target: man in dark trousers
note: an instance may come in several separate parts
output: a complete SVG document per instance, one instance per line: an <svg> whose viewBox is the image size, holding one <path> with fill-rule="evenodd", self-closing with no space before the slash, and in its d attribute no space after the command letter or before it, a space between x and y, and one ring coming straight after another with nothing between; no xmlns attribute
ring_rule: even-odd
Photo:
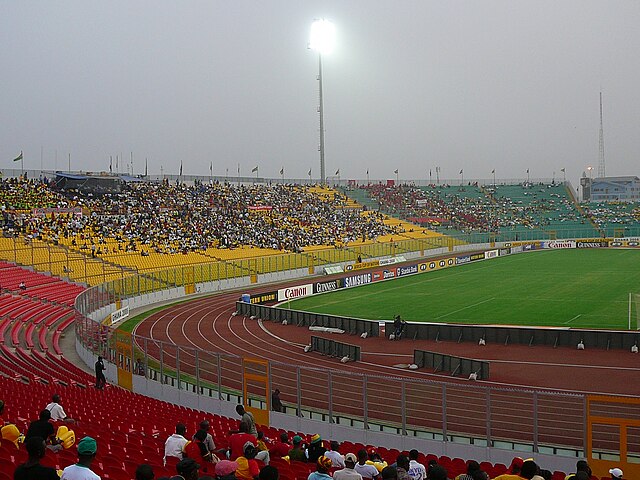
<svg viewBox="0 0 640 480"><path fill-rule="evenodd" d="M102 357L98 355L98 358L95 364L95 369L96 383L95 387L98 389L103 389L106 383L106 379L104 373L105 368Z"/></svg>

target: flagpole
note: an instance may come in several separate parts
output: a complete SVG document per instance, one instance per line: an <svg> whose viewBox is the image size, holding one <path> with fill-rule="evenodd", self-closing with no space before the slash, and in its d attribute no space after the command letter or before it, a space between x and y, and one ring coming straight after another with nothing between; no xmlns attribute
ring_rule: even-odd
<svg viewBox="0 0 640 480"><path fill-rule="evenodd" d="M366 173L367 175L367 185L370 185L369 172L368 168Z"/></svg>
<svg viewBox="0 0 640 480"><path fill-rule="evenodd" d="M41 149L40 168L40 177L42 177L43 165L43 147L41 144Z"/></svg>
<svg viewBox="0 0 640 480"><path fill-rule="evenodd" d="M493 171L493 176L494 188L496 185L496 179L495 168Z"/></svg>
<svg viewBox="0 0 640 480"><path fill-rule="evenodd" d="M21 153L21 165L22 175L24 178L24 163L23 165L24 160L24 156L22 150Z"/></svg>

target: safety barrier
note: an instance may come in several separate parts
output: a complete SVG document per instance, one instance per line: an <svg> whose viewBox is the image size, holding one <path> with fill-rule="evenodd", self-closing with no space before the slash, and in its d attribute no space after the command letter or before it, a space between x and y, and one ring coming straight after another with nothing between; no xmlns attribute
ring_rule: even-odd
<svg viewBox="0 0 640 480"><path fill-rule="evenodd" d="M379 327L378 322L367 320L323 314L293 310L277 307L247 303L243 302L236 302L236 308L238 313L245 316L252 316L263 320L279 322L287 321L287 324L291 325L307 327L315 327L336 328L342 330L352 335L361 335L365 333L369 336L379 337Z"/></svg>
<svg viewBox="0 0 640 480"><path fill-rule="evenodd" d="M414 350L414 363L420 368L431 368L436 372L450 372L452 376L462 376L466 377L471 374L475 374L477 380L487 380L489 377L489 370L490 366L490 362L443 354L435 352L419 350Z"/></svg>
<svg viewBox="0 0 640 480"><path fill-rule="evenodd" d="M640 331L623 331L591 330L545 327L516 327L459 325L424 323L407 323L405 330L405 337L417 340L424 340L479 343L482 338L487 345L494 344L507 345L511 344L530 345L543 345L557 347L576 347L581 341L587 350L589 348L630 350L633 345L640 344Z"/></svg>
<svg viewBox="0 0 640 480"><path fill-rule="evenodd" d="M315 336L311 336L311 351L315 351L328 356L341 358L342 359L346 357L351 361L360 361L360 347L355 345L339 342L333 340Z"/></svg>

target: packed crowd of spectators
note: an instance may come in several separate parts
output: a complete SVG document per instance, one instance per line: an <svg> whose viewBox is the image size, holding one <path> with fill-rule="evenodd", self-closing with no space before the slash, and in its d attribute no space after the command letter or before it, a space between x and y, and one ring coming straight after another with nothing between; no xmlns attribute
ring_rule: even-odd
<svg viewBox="0 0 640 480"><path fill-rule="evenodd" d="M374 240L379 236L395 233L395 228L384 224L382 214L363 215L361 209L347 208L346 197L337 192L330 196L320 196L309 187L296 185L238 185L227 183L197 183L193 185L143 182L126 184L121 192L96 196L75 191L54 192L45 183L34 180L14 180L9 183L12 193L29 187L34 192L17 205L12 202L16 195L8 195L3 205L3 230L6 235L19 235L57 243L64 239L72 238L71 246L80 249L90 249L94 256L127 251L166 253L182 253L205 250L210 247L229 248L248 246L298 252L308 245L340 245L347 242ZM58 215L34 216L29 210L41 205L60 208L82 207L83 215L64 213ZM116 240L117 245L108 246L106 239Z"/></svg>
<svg viewBox="0 0 640 480"><path fill-rule="evenodd" d="M521 196L513 198L502 193L500 187L482 187L470 183L462 186L432 185L425 187L418 187L410 185L397 185L391 186L380 184L364 186L370 196L378 205L380 210L429 226L455 230L463 233L482 232L497 232L501 229L521 227L529 229L542 228L567 222L585 222L568 195L561 195L555 185L535 184L524 184L520 186Z"/></svg>

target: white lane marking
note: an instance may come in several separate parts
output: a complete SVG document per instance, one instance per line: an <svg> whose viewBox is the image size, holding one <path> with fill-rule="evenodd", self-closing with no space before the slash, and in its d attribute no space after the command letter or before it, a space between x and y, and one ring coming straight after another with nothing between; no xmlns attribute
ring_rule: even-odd
<svg viewBox="0 0 640 480"><path fill-rule="evenodd" d="M583 314L579 314L577 315L571 319L565 322L564 323L564 324L568 324L580 317Z"/></svg>
<svg viewBox="0 0 640 480"><path fill-rule="evenodd" d="M470 305L464 307L445 314L435 317L436 320L459 312L470 308L495 300L495 297L491 297L491 298L478 302L474 304Z"/></svg>

